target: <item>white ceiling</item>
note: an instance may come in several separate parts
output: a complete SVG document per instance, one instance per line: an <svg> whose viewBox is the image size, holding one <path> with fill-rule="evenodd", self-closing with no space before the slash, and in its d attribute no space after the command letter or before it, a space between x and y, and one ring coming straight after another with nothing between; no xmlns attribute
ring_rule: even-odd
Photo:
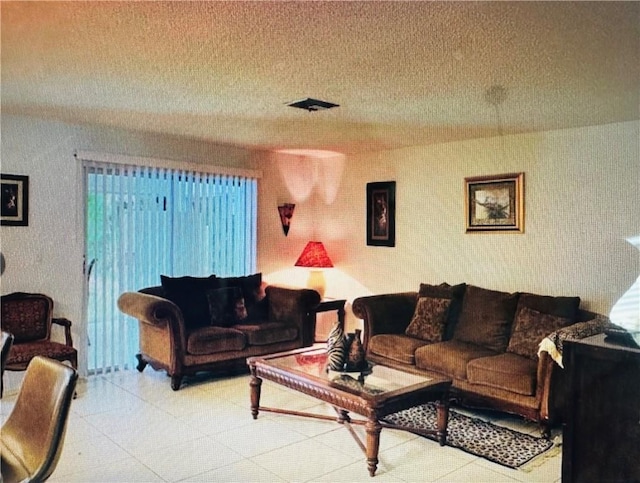
<svg viewBox="0 0 640 483"><path fill-rule="evenodd" d="M610 123L640 118L640 2L118 2L0 2L2 26L2 112L190 136L221 143L265 149L294 148L330 149L350 153L494 135ZM285 103L309 96L341 104L333 110L312 112L286 107ZM499 103L486 94L493 85L504 89L505 99Z"/></svg>

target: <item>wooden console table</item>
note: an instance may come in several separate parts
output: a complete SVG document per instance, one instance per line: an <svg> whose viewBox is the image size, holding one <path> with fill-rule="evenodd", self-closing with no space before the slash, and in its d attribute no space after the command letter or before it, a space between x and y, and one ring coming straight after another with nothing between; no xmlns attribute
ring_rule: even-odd
<svg viewBox="0 0 640 483"><path fill-rule="evenodd" d="M562 478L563 483L613 482L640 482L640 349L609 343L603 333L577 341L565 341L564 352L565 367L569 372L569 394L563 431Z"/></svg>

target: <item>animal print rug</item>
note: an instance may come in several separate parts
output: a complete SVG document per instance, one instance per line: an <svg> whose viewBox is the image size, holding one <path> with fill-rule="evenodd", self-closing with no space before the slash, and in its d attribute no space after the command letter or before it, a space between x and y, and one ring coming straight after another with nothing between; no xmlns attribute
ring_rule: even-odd
<svg viewBox="0 0 640 483"><path fill-rule="evenodd" d="M451 409L449 415L447 445L510 468L519 468L539 455L554 447L554 443L544 438L529 435L476 418L469 417ZM402 426L406 428L429 429L435 429L437 424L435 403L430 403L388 415L383 421ZM435 440L436 436L424 436Z"/></svg>

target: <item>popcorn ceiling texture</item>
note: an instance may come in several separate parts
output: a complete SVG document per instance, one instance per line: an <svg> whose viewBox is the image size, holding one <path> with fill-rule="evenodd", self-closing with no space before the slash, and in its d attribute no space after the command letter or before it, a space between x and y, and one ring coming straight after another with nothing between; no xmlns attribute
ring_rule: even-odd
<svg viewBox="0 0 640 483"><path fill-rule="evenodd" d="M602 124L640 119L640 3L636 2L321 2L5 2L2 6L2 112L183 135L220 143L268 149L301 147L330 149L353 153L505 134ZM309 96L341 104L340 108L314 114L285 107L285 103ZM494 84L506 88L506 100L496 107L486 101L485 93Z"/></svg>

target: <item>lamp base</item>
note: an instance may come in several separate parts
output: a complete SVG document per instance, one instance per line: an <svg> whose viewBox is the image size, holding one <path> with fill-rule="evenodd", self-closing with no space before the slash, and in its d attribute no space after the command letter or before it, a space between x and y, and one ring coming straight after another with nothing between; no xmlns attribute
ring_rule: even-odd
<svg viewBox="0 0 640 483"><path fill-rule="evenodd" d="M315 290L320 294L320 298L324 298L325 291L326 287L325 278L322 270L310 270L309 275L307 282L307 288Z"/></svg>

